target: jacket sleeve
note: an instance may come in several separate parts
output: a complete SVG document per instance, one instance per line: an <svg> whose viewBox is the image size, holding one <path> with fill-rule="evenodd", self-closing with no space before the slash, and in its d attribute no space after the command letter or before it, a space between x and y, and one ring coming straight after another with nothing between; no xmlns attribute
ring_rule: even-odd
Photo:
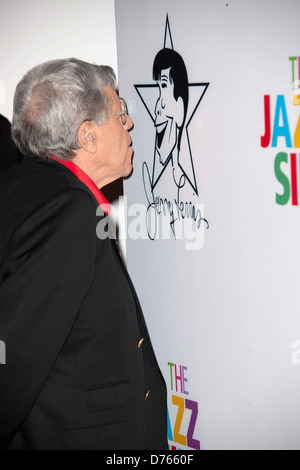
<svg viewBox="0 0 300 470"><path fill-rule="evenodd" d="M78 189L68 189L59 193L37 210L15 231L8 247L4 264L5 275L0 287L0 339L6 344L6 364L0 366L0 448L5 448L25 420L39 395L64 344L74 324L82 302L88 291L93 279L96 238L95 216L96 212L96 204L86 191Z"/></svg>

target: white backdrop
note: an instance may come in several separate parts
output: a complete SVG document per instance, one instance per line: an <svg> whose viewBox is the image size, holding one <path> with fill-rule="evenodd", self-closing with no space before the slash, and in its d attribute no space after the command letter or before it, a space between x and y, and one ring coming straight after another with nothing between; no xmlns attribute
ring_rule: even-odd
<svg viewBox="0 0 300 470"><path fill-rule="evenodd" d="M128 226L127 252L129 269L141 300L159 362L169 388L169 441L172 448L231 449L285 449L300 448L298 435L300 378L299 259L300 209L296 199L299 177L298 152L294 138L300 107L293 104L292 72L295 80L299 78L298 61L289 57L299 57L299 24L300 4L299 0L151 0L116 0L116 17L120 92L128 102L135 127L132 133L135 151L133 176L126 183ZM188 126L184 131L178 162L174 149L170 162L159 161L159 143L155 151L156 131L154 124L167 105L167 85L153 80L152 70L155 56L165 46L180 53L187 69L189 88ZM146 213L166 228L175 227L189 238L198 233L186 211L187 207L200 209L209 226L202 220L198 249L187 249L187 239L183 237L164 239L147 224ZM270 96L271 130L274 144L261 145L261 138L265 133L264 95ZM163 175L154 189L152 175L160 169ZM174 125L177 110L172 109L165 121ZM287 197L284 205L276 204L276 193ZM174 85L168 76L166 81L170 91ZM186 182L178 195L178 181ZM197 187L191 184L192 167ZM167 139L168 129L157 138ZM288 143L288 132L291 136L292 146Z"/></svg>
<svg viewBox="0 0 300 470"><path fill-rule="evenodd" d="M87 0L83 2L79 0L0 0L0 113L11 120L12 116L12 104L15 88L18 82L27 71L34 66L45 61L59 58L76 57L80 59L101 64L107 64L117 69L115 18L114 0Z"/></svg>

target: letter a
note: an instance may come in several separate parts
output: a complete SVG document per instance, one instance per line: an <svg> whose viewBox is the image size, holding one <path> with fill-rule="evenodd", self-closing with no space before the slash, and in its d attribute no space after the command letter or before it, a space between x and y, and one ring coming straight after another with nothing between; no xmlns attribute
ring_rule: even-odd
<svg viewBox="0 0 300 470"><path fill-rule="evenodd" d="M274 121L273 134L272 143L272 147L277 147L278 137L284 137L286 141L286 147L290 148L292 147L292 143L289 128L288 118L287 115L285 102L284 95L278 95L277 98L275 114ZM282 115L282 125L279 125L280 117Z"/></svg>

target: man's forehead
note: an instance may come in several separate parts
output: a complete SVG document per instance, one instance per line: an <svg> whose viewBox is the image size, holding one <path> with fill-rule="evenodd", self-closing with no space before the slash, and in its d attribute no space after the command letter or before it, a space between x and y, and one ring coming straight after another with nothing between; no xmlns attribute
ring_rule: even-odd
<svg viewBox="0 0 300 470"><path fill-rule="evenodd" d="M114 110L116 107L116 112L119 110L120 106L120 100L118 95L115 89L111 87L106 87L104 90L109 100L111 109Z"/></svg>

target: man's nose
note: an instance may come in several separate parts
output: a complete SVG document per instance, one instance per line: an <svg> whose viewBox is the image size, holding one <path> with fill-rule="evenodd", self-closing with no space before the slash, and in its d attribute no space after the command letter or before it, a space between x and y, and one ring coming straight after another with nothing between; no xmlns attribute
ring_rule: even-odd
<svg viewBox="0 0 300 470"><path fill-rule="evenodd" d="M127 115L127 118L125 126L124 126L127 131L129 131L133 128L134 124L133 121L129 115Z"/></svg>

